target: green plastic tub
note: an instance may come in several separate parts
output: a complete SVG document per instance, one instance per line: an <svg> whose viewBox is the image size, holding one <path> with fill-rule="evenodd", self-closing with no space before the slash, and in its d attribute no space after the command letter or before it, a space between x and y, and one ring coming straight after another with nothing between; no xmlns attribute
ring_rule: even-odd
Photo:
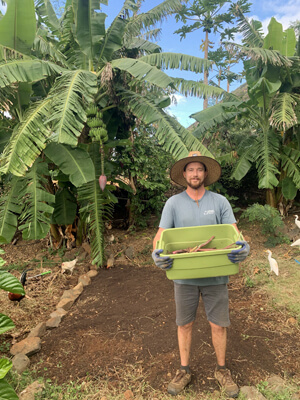
<svg viewBox="0 0 300 400"><path fill-rule="evenodd" d="M223 248L239 240L243 240L242 235L237 232L233 225L227 224L213 225L167 229L163 231L159 241L157 243L156 248L164 250L161 256L168 256L174 259L172 268L166 272L167 278L171 280L182 279L188 279L212 277L232 275L239 273L239 268L238 264L231 263L226 255L235 247L240 248L238 246L228 249ZM172 254L173 251L180 250L197 246L209 240L213 235L215 238L203 248L215 248L215 250L199 252Z"/></svg>

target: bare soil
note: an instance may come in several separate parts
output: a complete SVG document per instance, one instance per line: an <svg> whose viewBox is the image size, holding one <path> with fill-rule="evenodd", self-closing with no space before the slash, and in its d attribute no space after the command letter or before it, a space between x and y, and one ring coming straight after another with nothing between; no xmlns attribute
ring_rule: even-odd
<svg viewBox="0 0 300 400"><path fill-rule="evenodd" d="M31 364L39 374L60 383L101 376L108 379L109 384L113 386L119 376L118 372L128 365L140 365L146 380L153 388L164 391L171 377L179 365L175 318L175 306L173 298L173 283L166 278L165 274L153 265L150 250L155 229L151 229L135 234L113 229L108 232L108 237L114 234L115 242L107 247L107 251L116 255L121 254L131 245L134 249L134 259L123 258L123 262L118 260L113 268L101 269L90 285L86 288L58 328L48 331L42 339L42 351L31 357ZM245 286L245 271L248 265L246 261L240 265L240 273L231 277L229 286L231 325L228 331L228 365L239 385L253 385L273 374L290 377L300 382L300 351L299 346L300 332L297 324L288 324L290 315L283 310L274 310L265 292ZM28 296L17 306L9 302L5 293L0 293L1 309L16 322L16 330L1 336L0 347L4 353L11 344L24 338L30 330L40 322L48 319L64 290L76 285L78 276L89 269L90 263L88 259L78 264L72 276L62 275L60 271L61 260L49 255L47 241L28 243L20 241L14 246L10 245L4 246L5 254L8 263L16 262L35 267L34 274L51 267L52 273L43 278L28 281L27 292ZM193 333L191 365L193 373L192 389L196 391L213 391L218 388L213 377L215 358L210 336L210 329L201 303ZM267 259L258 226L248 227L246 238L251 244L251 259ZM31 260L44 250L45 255L40 262L35 264ZM281 245L283 253L289 250L289 245ZM17 277L21 273L17 270L13 270ZM292 224L292 219L286 223Z"/></svg>

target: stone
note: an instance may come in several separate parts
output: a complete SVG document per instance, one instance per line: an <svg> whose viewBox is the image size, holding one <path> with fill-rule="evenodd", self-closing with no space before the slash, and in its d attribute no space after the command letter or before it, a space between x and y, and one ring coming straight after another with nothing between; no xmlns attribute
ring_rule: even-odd
<svg viewBox="0 0 300 400"><path fill-rule="evenodd" d="M84 251L90 255L91 253L91 247L89 243L85 242L86 243L83 243L81 247L85 250Z"/></svg>
<svg viewBox="0 0 300 400"><path fill-rule="evenodd" d="M66 311L70 310L70 309L72 306L74 302L75 301L71 298L65 298L60 300L56 307L57 309L61 308L65 310Z"/></svg>
<svg viewBox="0 0 300 400"><path fill-rule="evenodd" d="M77 258L79 262L86 260L88 256L88 253L85 251L84 251L80 254L79 254Z"/></svg>
<svg viewBox="0 0 300 400"><path fill-rule="evenodd" d="M129 258L129 259L133 259L134 257L134 248L131 246L129 246L125 251L125 256Z"/></svg>
<svg viewBox="0 0 300 400"><path fill-rule="evenodd" d="M40 394L44 388L45 387L44 383L41 383L37 381L36 381L31 384L19 394L19 400L33 400L38 397L35 396L39 394Z"/></svg>
<svg viewBox="0 0 300 400"><path fill-rule="evenodd" d="M266 380L268 384L268 388L271 388L269 389L276 392L282 390L285 386L285 382L281 377L276 375L272 375Z"/></svg>
<svg viewBox="0 0 300 400"><path fill-rule="evenodd" d="M86 274L79 276L78 281L78 283L82 283L83 286L87 286L90 285L91 281L91 278Z"/></svg>
<svg viewBox="0 0 300 400"><path fill-rule="evenodd" d="M73 291L76 295L80 295L83 291L84 287L82 283L83 282L80 282L72 289Z"/></svg>
<svg viewBox="0 0 300 400"><path fill-rule="evenodd" d="M133 392L130 390L126 390L124 393L124 397L126 400L130 400L134 398Z"/></svg>
<svg viewBox="0 0 300 400"><path fill-rule="evenodd" d="M57 317L53 317L46 321L46 328L49 329L53 329L58 327L62 319L62 317L60 316L55 316Z"/></svg>
<svg viewBox="0 0 300 400"><path fill-rule="evenodd" d="M92 278L98 275L98 271L96 270L91 270L89 271L88 271L86 275L87 275L91 278Z"/></svg>
<svg viewBox="0 0 300 400"><path fill-rule="evenodd" d="M22 374L27 368L30 364L30 360L25 354L21 353L20 353L16 355L15 355L12 360L13 369L19 374Z"/></svg>
<svg viewBox="0 0 300 400"><path fill-rule="evenodd" d="M67 311L62 308L58 308L58 309L55 310L57 311L52 312L50 315L51 318L60 317L61 317L61 320L67 313Z"/></svg>
<svg viewBox="0 0 300 400"><path fill-rule="evenodd" d="M46 323L44 322L40 322L36 327L31 330L27 337L41 337L45 335L46 331Z"/></svg>
<svg viewBox="0 0 300 400"><path fill-rule="evenodd" d="M255 387L251 386L244 386L240 388L240 393L244 396L245 400L266 400L266 399Z"/></svg>
<svg viewBox="0 0 300 400"><path fill-rule="evenodd" d="M38 337L31 337L23 340L18 343L15 344L11 347L10 352L12 355L16 355L20 353L22 353L28 356L28 357L40 351L41 347L41 339Z"/></svg>

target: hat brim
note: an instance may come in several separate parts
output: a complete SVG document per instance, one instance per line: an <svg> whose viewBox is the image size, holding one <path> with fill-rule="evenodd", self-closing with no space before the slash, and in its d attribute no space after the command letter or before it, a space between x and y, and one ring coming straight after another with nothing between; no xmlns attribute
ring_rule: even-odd
<svg viewBox="0 0 300 400"><path fill-rule="evenodd" d="M204 156L193 156L191 157L187 157L180 160L176 162L173 166L170 171L170 176L173 181L178 184L186 187L187 183L183 175L184 169L186 165L192 162L199 162L205 165L207 172L207 176L204 181L204 186L208 186L218 181L221 175L222 170L220 165L217 161L212 158Z"/></svg>

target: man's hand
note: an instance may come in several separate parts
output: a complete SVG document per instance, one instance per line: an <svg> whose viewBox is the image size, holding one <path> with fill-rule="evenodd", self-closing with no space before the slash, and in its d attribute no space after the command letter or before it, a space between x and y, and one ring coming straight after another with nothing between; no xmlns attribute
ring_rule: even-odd
<svg viewBox="0 0 300 400"><path fill-rule="evenodd" d="M170 269L171 267L172 269L173 259L169 257L161 257L160 255L163 251L163 249L155 249L152 253L152 257L156 266L160 268L165 271Z"/></svg>
<svg viewBox="0 0 300 400"><path fill-rule="evenodd" d="M231 253L228 254L228 259L233 263L238 263L242 261L248 256L250 252L250 248L249 244L245 241L237 241L236 244L238 245L242 245L242 248L240 249L232 250Z"/></svg>

